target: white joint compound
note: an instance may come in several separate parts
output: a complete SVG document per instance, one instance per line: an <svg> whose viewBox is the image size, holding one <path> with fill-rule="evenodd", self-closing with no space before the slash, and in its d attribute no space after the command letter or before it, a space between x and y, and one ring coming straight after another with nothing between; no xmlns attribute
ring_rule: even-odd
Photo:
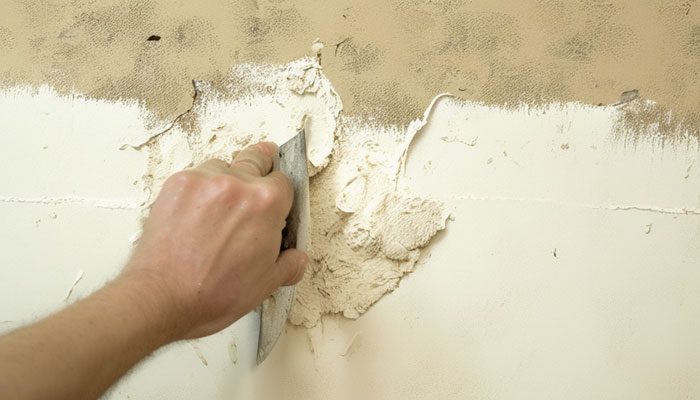
<svg viewBox="0 0 700 400"><path fill-rule="evenodd" d="M429 109L424 117L411 123L407 129L375 125L341 116L342 102L314 58L305 58L283 66L239 65L232 71L231 85L247 89L247 93L234 99L227 93L200 82L195 83L197 94L190 116L196 129L187 131L177 123L173 128L134 146L146 145L150 160L145 182L154 194L167 176L177 171L213 157L229 160L233 152L262 139L284 142L294 134L304 116L308 117L306 128L311 178L310 186L312 222L311 242L309 251L312 261L304 279L298 286L296 300L290 318L291 323L313 327L322 314L340 314L355 319L386 293L396 288L401 278L415 267L421 250L438 231L444 229L447 216L442 204L414 192L401 183L406 154L413 137L426 122Z"/></svg>

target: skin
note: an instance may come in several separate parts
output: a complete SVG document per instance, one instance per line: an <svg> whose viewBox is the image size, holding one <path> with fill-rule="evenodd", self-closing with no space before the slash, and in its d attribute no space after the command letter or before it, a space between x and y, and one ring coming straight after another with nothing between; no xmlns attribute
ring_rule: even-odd
<svg viewBox="0 0 700 400"><path fill-rule="evenodd" d="M294 284L302 278L308 259L305 253L292 248L280 253L281 233L293 200L293 189L287 177L278 172L271 172L273 156L279 149L273 143L261 142L240 152L230 165L222 160L209 160L196 168L177 173L166 181L145 223L143 234L129 262L119 276L88 297L36 323L0 337L0 399L93 399L98 397L135 364L158 348L175 341L206 336L220 331L249 312L280 286Z"/></svg>

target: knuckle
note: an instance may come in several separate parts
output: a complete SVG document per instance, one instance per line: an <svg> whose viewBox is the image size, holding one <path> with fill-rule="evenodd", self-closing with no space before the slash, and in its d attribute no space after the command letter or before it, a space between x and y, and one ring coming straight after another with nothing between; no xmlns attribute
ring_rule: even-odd
<svg viewBox="0 0 700 400"><path fill-rule="evenodd" d="M256 202L262 210L270 210L274 209L279 206L284 199L284 195L282 191L276 186L265 183L258 186L256 190Z"/></svg>
<svg viewBox="0 0 700 400"><path fill-rule="evenodd" d="M198 183L201 178L200 175L192 171L187 170L178 172L170 176L164 183L164 187L169 188L177 188L181 189L190 187Z"/></svg>
<svg viewBox="0 0 700 400"><path fill-rule="evenodd" d="M281 174L278 174L278 181L280 185L287 189L291 191L293 190L293 186L290 177L283 173L279 173Z"/></svg>
<svg viewBox="0 0 700 400"><path fill-rule="evenodd" d="M242 182L234 176L221 174L223 175L218 175L211 178L209 185L213 194L218 197L228 200L235 198L241 191Z"/></svg>
<svg viewBox="0 0 700 400"><path fill-rule="evenodd" d="M225 161L218 159L210 159L205 162L196 168L213 173L219 173L227 169L229 165Z"/></svg>
<svg viewBox="0 0 700 400"><path fill-rule="evenodd" d="M259 175L263 175L265 169L261 162L259 162L256 158L252 157L245 158L234 161L232 165L240 168L247 169L253 171Z"/></svg>
<svg viewBox="0 0 700 400"><path fill-rule="evenodd" d="M291 179L286 174L279 172L275 172L270 175L272 183L278 188L282 196L290 201L293 197L294 193L293 185Z"/></svg>

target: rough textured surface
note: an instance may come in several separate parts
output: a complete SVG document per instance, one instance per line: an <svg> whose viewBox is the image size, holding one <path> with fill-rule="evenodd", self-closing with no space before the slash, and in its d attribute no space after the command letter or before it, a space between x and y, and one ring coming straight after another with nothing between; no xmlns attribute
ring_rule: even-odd
<svg viewBox="0 0 700 400"><path fill-rule="evenodd" d="M164 180L174 172L213 157L230 160L231 153L254 141L266 138L281 143L295 133L300 121L306 116L307 149L313 176L310 182L311 230L309 251L312 261L305 278L298 286L290 320L294 324L314 327L323 314L341 314L348 318L356 318L387 293L395 289L403 276L412 271L420 255L420 251L438 231L444 229L447 216L442 203L411 192L401 183L407 151L414 137L427 122L433 101L422 118L414 120L405 130L392 126L369 124L363 120L339 116L342 104L332 85L322 73L317 58L307 57L282 66L245 64L234 67L223 90L201 81L194 82L195 98L190 110L172 128L150 136L136 138L125 150L147 151L149 162L141 184L147 193L157 193ZM227 99L231 85L237 85L237 100Z"/></svg>
<svg viewBox="0 0 700 400"><path fill-rule="evenodd" d="M515 2L507 0L430 0L348 1L272 0L173 2L165 0L50 1L10 0L0 4L0 51L3 55L0 76L1 83L47 83L101 98L126 98L143 102L157 117L170 120L191 106L192 79L223 83L232 64L251 62L285 63L309 53L309 44L317 37L323 40L322 65L343 99L347 114L373 117L389 123L405 124L417 116L436 93L448 91L465 99L485 102L490 105L541 104L553 101L578 101L595 105L616 103L623 92L637 89L642 98L658 102L660 109L672 111L672 121L661 125L661 134L673 136L677 128L700 136L700 4L695 0L606 0L587 1L531 0ZM630 113L623 122L628 126L654 125L662 115ZM154 34L161 40L147 40Z"/></svg>
<svg viewBox="0 0 700 400"><path fill-rule="evenodd" d="M365 123L351 119L342 119L331 163L313 180L310 193L312 214L311 255L313 262L303 281L297 287L297 302L289 318L292 323L309 327L316 325L321 315L342 313L346 318L357 318L386 293L395 289L402 277L414 269L422 248L444 227L448 215L442 203L412 194L403 180L402 161L415 133L428 121L424 118L413 123L405 130Z"/></svg>

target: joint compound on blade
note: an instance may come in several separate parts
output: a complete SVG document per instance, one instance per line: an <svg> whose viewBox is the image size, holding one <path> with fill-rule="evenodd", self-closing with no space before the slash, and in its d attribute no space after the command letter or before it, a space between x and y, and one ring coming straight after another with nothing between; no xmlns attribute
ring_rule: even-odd
<svg viewBox="0 0 700 400"><path fill-rule="evenodd" d="M421 250L438 231L444 229L447 216L443 204L412 192L400 183L409 146L415 135L426 123L435 99L422 118L413 121L406 130L395 126L383 126L340 115L343 104L315 58L304 58L282 66L245 64L233 67L227 88L215 87L204 82L195 82L196 93L191 111L170 129L150 138L142 144L150 159L147 184L155 194L166 178L173 173L213 157L230 160L232 153L250 144L263 139L282 143L294 135L303 117L308 116L306 127L310 173L311 229L309 254L311 262L303 281L298 284L290 321L294 324L314 327L323 314L341 314L348 318L357 318L385 294L396 288L401 278L415 267Z"/></svg>

